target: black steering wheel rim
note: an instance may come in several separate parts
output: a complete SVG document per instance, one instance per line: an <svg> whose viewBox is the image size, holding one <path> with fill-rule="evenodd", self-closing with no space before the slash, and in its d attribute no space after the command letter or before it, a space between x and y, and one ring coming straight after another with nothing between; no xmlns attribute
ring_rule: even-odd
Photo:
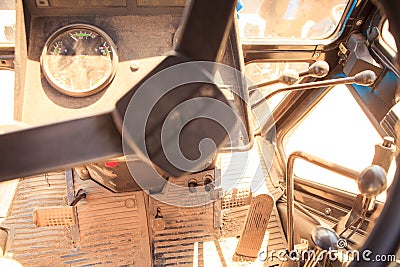
<svg viewBox="0 0 400 267"><path fill-rule="evenodd" d="M351 267L360 266L387 266L389 262L381 261L376 261L376 256L391 255L395 255L399 247L400 241L400 167L398 163L397 159L397 169L384 206L380 215L373 229L369 235L366 241L360 250L360 256L358 261L354 260L350 265ZM397 47L400 47L400 16L397 14L400 9L400 2L393 0L375 0L374 2L381 11L385 13L390 25L389 29L395 39ZM400 59L397 55L396 60L397 67L400 67ZM367 253L363 255L366 251Z"/></svg>

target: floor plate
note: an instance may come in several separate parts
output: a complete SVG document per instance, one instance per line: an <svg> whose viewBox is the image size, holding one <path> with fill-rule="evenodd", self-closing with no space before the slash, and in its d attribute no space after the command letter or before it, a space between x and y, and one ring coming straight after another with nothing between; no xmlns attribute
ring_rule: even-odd
<svg viewBox="0 0 400 267"><path fill-rule="evenodd" d="M63 226L37 227L33 222L33 212L36 207L58 206L67 205L67 193L64 173L53 173L47 176L39 176L27 179L21 179L13 202L7 218L1 226L10 228L11 237L9 241L6 257L14 258L26 267L35 266L151 266L150 249L148 238L147 223L143 192L114 194L90 180L86 181L75 179L75 192L82 188L86 190L88 194L86 199L81 200L77 205L78 218L80 234L80 242L73 243L71 236L71 228Z"/></svg>

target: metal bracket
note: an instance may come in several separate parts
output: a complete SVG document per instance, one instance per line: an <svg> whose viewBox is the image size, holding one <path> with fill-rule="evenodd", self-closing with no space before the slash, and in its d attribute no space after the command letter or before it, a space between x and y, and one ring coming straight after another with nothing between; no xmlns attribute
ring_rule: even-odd
<svg viewBox="0 0 400 267"><path fill-rule="evenodd" d="M74 170L70 169L65 171L66 187L67 191L67 195L68 205L70 205L74 202L75 198L74 183L73 175L73 171ZM78 216L76 208L74 205L74 209L76 221L75 225L71 226L71 237L74 244L75 244L80 241L79 225Z"/></svg>
<svg viewBox="0 0 400 267"><path fill-rule="evenodd" d="M349 52L344 43L340 43L338 49L339 47L338 57L339 55L339 61L338 63L342 65L344 65L346 61L349 54Z"/></svg>

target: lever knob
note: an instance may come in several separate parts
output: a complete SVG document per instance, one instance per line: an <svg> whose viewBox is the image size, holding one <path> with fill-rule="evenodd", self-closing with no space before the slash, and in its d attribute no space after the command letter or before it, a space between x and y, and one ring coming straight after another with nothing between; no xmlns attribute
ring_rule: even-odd
<svg viewBox="0 0 400 267"><path fill-rule="evenodd" d="M329 65L326 61L320 60L322 61L317 61L310 66L308 71L310 76L316 78L320 78L324 77L328 74L329 70Z"/></svg>
<svg viewBox="0 0 400 267"><path fill-rule="evenodd" d="M336 232L334 230L324 226L318 226L312 230L312 238L313 242L316 246L318 249L326 251L330 250L334 250L338 249L338 242L340 238Z"/></svg>
<svg viewBox="0 0 400 267"><path fill-rule="evenodd" d="M359 175L357 181L358 187L362 195L369 197L374 197L378 195L386 189L387 185L386 172L381 166L377 165L372 165L363 170Z"/></svg>
<svg viewBox="0 0 400 267"><path fill-rule="evenodd" d="M359 73L354 76L355 80L355 83L359 85L369 86L373 84L375 82L376 78L376 76L374 72L370 70L366 70Z"/></svg>
<svg viewBox="0 0 400 267"><path fill-rule="evenodd" d="M286 69L279 78L279 82L282 83L289 85L292 85L298 81L299 77L299 73L295 70L291 69Z"/></svg>

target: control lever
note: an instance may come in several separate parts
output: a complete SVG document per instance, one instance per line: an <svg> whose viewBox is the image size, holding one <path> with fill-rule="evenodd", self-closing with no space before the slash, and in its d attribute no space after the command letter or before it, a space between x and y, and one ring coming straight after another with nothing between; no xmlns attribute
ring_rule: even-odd
<svg viewBox="0 0 400 267"><path fill-rule="evenodd" d="M322 88L324 87L345 84L351 84L355 83L355 84L367 86L371 85L375 82L376 76L374 72L370 70L366 70L359 73L354 76L342 78L313 82L302 84L295 85L284 88L278 89L265 96L265 97L259 100L255 103L251 105L252 109L256 108L277 94L284 92L291 91L306 90Z"/></svg>
<svg viewBox="0 0 400 267"><path fill-rule="evenodd" d="M294 70L289 69L282 74L279 78L275 79L262 83L251 86L248 87L249 92L249 96L251 96L256 92L258 88L260 88L274 84L283 83L289 85L293 85L301 78L307 77L320 78L324 77L328 74L329 70L329 65L326 61L317 61L310 65L308 69L299 73Z"/></svg>
<svg viewBox="0 0 400 267"><path fill-rule="evenodd" d="M368 167L361 172L357 180L358 187L362 195L368 198L373 198L377 196L385 190L387 185L386 175L386 171L382 167L378 165L373 165Z"/></svg>
<svg viewBox="0 0 400 267"><path fill-rule="evenodd" d="M377 196L385 190L387 186L386 172L385 169L378 165L371 165L362 171L359 175L357 181L358 187L361 194L356 198L355 206L361 206L359 207L353 207L352 211L349 216L344 229L338 236L343 237L348 230L353 229L347 237L344 238L348 239L359 229L364 222L368 211L371 210L371 204L373 204L376 196ZM360 210L360 213L355 211Z"/></svg>
<svg viewBox="0 0 400 267"><path fill-rule="evenodd" d="M326 76L329 72L329 64L325 61L321 60L315 62L305 71L299 73L299 77L301 78L305 77L322 78Z"/></svg>
<svg viewBox="0 0 400 267"><path fill-rule="evenodd" d="M292 85L296 83L299 79L300 77L299 73L295 70L291 69L288 69L284 71L283 72L278 78L274 79L258 84L252 85L248 87L250 97L260 88L268 86L279 83L282 83L288 85Z"/></svg>
<svg viewBox="0 0 400 267"><path fill-rule="evenodd" d="M358 172L333 163L301 151L296 151L289 155L287 162L286 175L286 185L287 207L287 229L288 251L293 251L294 249L294 198L294 165L296 159L301 159L315 165L339 174L350 178L356 180L358 176Z"/></svg>

